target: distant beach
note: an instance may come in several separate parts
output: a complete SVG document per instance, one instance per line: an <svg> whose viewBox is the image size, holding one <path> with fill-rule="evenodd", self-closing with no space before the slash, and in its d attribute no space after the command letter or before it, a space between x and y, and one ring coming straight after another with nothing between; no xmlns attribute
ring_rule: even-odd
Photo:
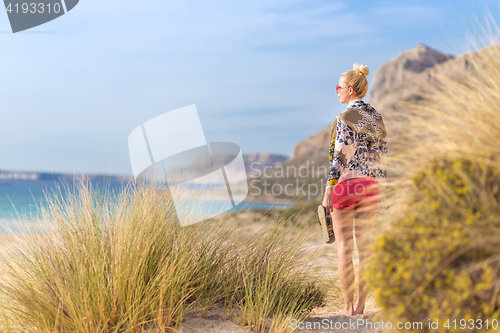
<svg viewBox="0 0 500 333"><path fill-rule="evenodd" d="M19 173L0 171L0 233L6 233L9 229L21 233L25 225L27 228L40 213L40 208L46 204L46 195L59 193L63 196L68 190L73 192L74 184L73 175L48 174L34 173ZM89 178L90 182L94 188L106 189L112 193L118 193L124 189L130 179L123 177L113 177L95 176ZM235 207L231 212L245 210L264 210L277 208L282 209L292 206L289 204L283 203L244 201Z"/></svg>

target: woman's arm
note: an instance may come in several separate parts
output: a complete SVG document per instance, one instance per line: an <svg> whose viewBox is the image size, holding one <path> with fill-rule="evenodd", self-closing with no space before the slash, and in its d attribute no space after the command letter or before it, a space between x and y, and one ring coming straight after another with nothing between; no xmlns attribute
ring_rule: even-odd
<svg viewBox="0 0 500 333"><path fill-rule="evenodd" d="M335 136L330 143L330 151L329 155L330 165L330 170L327 181L325 194L323 202L323 205L329 212L333 210L332 201L332 195L334 186L338 183L342 173L346 166L349 158L354 155L355 151L353 144L354 144L354 132L345 122L340 119L336 120L336 131Z"/></svg>
<svg viewBox="0 0 500 333"><path fill-rule="evenodd" d="M338 119L335 139L330 144L330 152L329 156L330 164L330 170L327 182L327 187L334 186L337 184L350 158L355 154L354 141L354 132L345 122L340 119Z"/></svg>
<svg viewBox="0 0 500 333"><path fill-rule="evenodd" d="M387 136L385 135L379 139L379 144L378 148L380 160L379 165L380 170L381 170L384 175L382 182L382 184L385 188L387 187L386 183L387 171L387 163L388 147Z"/></svg>

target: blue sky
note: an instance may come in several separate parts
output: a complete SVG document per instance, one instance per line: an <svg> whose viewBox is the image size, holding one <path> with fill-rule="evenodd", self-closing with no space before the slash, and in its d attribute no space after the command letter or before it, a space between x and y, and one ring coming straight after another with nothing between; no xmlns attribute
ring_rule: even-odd
<svg viewBox="0 0 500 333"><path fill-rule="evenodd" d="M471 24L489 14L500 23L499 1L390 1L244 0L236 1L104 0L82 0L73 10L60 18L22 33L12 34L6 13L0 14L1 76L0 169L7 170L131 174L127 143L129 133L142 123L165 112L196 103L207 141L227 141L237 143L244 153L263 152L289 155L296 144L328 125L346 107L338 102L335 86L341 73L352 68L352 62L366 63L370 68L370 82L380 66L404 51L423 43L438 50L456 55L470 49Z"/></svg>

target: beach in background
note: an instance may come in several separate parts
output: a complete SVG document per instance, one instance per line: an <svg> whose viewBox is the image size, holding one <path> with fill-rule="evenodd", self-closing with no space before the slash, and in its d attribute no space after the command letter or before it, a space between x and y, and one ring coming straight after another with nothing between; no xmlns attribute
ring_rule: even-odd
<svg viewBox="0 0 500 333"><path fill-rule="evenodd" d="M4 234L9 231L18 232L22 232L25 228L33 225L41 212L41 208L45 207L47 202L47 196L60 195L63 199L67 193L74 193L77 182L68 175L54 175L31 173L10 173L11 176L6 176L5 171L0 174L0 233ZM123 177L114 177L94 176L89 178L91 187L103 191L107 191L112 194L117 194L121 191L125 191L130 179ZM245 210L257 210L280 209L290 207L290 204L282 203L251 201L244 201L226 213Z"/></svg>

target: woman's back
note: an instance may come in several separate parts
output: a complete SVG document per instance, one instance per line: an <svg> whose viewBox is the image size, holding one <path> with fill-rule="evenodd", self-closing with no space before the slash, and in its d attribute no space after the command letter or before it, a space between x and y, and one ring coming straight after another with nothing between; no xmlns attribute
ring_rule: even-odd
<svg viewBox="0 0 500 333"><path fill-rule="evenodd" d="M331 167L336 167L342 179L346 179L356 177L373 177L384 180L387 174L384 164L388 150L387 139L387 134L382 115L375 110L371 105L361 100L356 100L349 104L346 110L337 116L336 120L332 128L330 148L330 160L333 162Z"/></svg>

